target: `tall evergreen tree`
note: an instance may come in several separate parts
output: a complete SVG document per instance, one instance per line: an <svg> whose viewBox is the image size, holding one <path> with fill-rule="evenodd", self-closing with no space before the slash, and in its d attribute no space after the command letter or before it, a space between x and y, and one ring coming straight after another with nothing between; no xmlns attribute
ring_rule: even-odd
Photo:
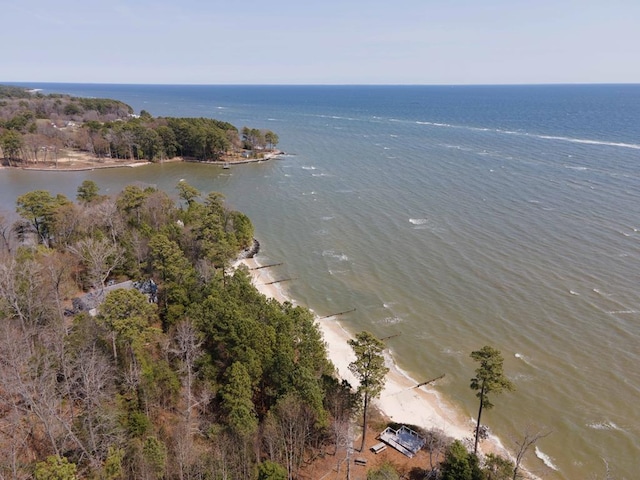
<svg viewBox="0 0 640 480"><path fill-rule="evenodd" d="M372 399L377 398L380 394L384 385L384 379L389 369L385 365L384 358L382 353L384 349L384 343L371 333L366 331L362 331L356 335L355 339L349 340L349 344L352 348L356 356L356 360L349 364L349 369L356 377L359 381L358 392L361 396L363 404L363 430L360 451L364 449L366 437L366 430L369 406Z"/></svg>
<svg viewBox="0 0 640 480"><path fill-rule="evenodd" d="M477 454L481 421L482 410L494 407L488 396L489 393L500 393L504 391L512 391L516 388L507 378L503 372L503 358L499 350L489 346L484 346L479 350L471 353L471 358L481 365L475 370L476 376L471 379L470 388L477 391L476 395L480 400L478 416L475 432L474 454Z"/></svg>

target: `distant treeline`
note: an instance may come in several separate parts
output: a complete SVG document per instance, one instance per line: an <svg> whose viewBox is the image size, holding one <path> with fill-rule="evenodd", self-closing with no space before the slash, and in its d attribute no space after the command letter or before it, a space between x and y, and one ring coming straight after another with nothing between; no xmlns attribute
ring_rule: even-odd
<svg viewBox="0 0 640 480"><path fill-rule="evenodd" d="M178 156L201 161L216 161L228 157L255 156L276 146L279 140L277 135L271 131L244 127L240 133L235 126L227 122L206 118L155 118L145 110L135 116L131 107L119 101L106 99L81 98L58 94L45 95L16 87L0 86L0 148L6 163L13 165L19 163L55 162L67 150L84 152L98 159L113 159L159 161Z"/></svg>

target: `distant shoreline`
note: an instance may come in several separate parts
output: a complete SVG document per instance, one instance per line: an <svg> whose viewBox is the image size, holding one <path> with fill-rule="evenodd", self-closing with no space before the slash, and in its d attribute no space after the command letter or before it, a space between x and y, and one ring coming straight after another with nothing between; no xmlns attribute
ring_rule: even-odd
<svg viewBox="0 0 640 480"><path fill-rule="evenodd" d="M263 157L222 161L201 161L180 157L176 157L158 162L151 162L147 161L137 162L125 162L110 160L99 159L86 156L80 159L68 159L60 160L56 163L49 163L45 166L5 165L0 165L0 169L16 169L30 171L73 172L97 170L102 169L125 168L134 168L153 164L176 163L180 162L185 163L194 163L226 167L251 163L258 163L270 160L286 153L278 150L277 151L266 153Z"/></svg>

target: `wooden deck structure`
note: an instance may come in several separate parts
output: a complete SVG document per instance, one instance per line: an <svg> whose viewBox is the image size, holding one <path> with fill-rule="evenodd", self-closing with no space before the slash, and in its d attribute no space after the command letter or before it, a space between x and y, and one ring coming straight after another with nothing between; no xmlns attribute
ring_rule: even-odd
<svg viewBox="0 0 640 480"><path fill-rule="evenodd" d="M409 458L413 458L418 451L423 447L426 442L426 440L416 432L409 428L403 425L397 430L388 427L380 434L378 438L402 453Z"/></svg>

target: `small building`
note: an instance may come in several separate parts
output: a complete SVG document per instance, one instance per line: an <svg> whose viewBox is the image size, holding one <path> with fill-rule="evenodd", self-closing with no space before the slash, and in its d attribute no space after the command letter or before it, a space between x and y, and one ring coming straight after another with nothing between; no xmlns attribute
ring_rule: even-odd
<svg viewBox="0 0 640 480"><path fill-rule="evenodd" d="M417 452L425 445L426 439L408 427L404 425L397 430L388 427L380 434L378 438L410 458L414 457Z"/></svg>

